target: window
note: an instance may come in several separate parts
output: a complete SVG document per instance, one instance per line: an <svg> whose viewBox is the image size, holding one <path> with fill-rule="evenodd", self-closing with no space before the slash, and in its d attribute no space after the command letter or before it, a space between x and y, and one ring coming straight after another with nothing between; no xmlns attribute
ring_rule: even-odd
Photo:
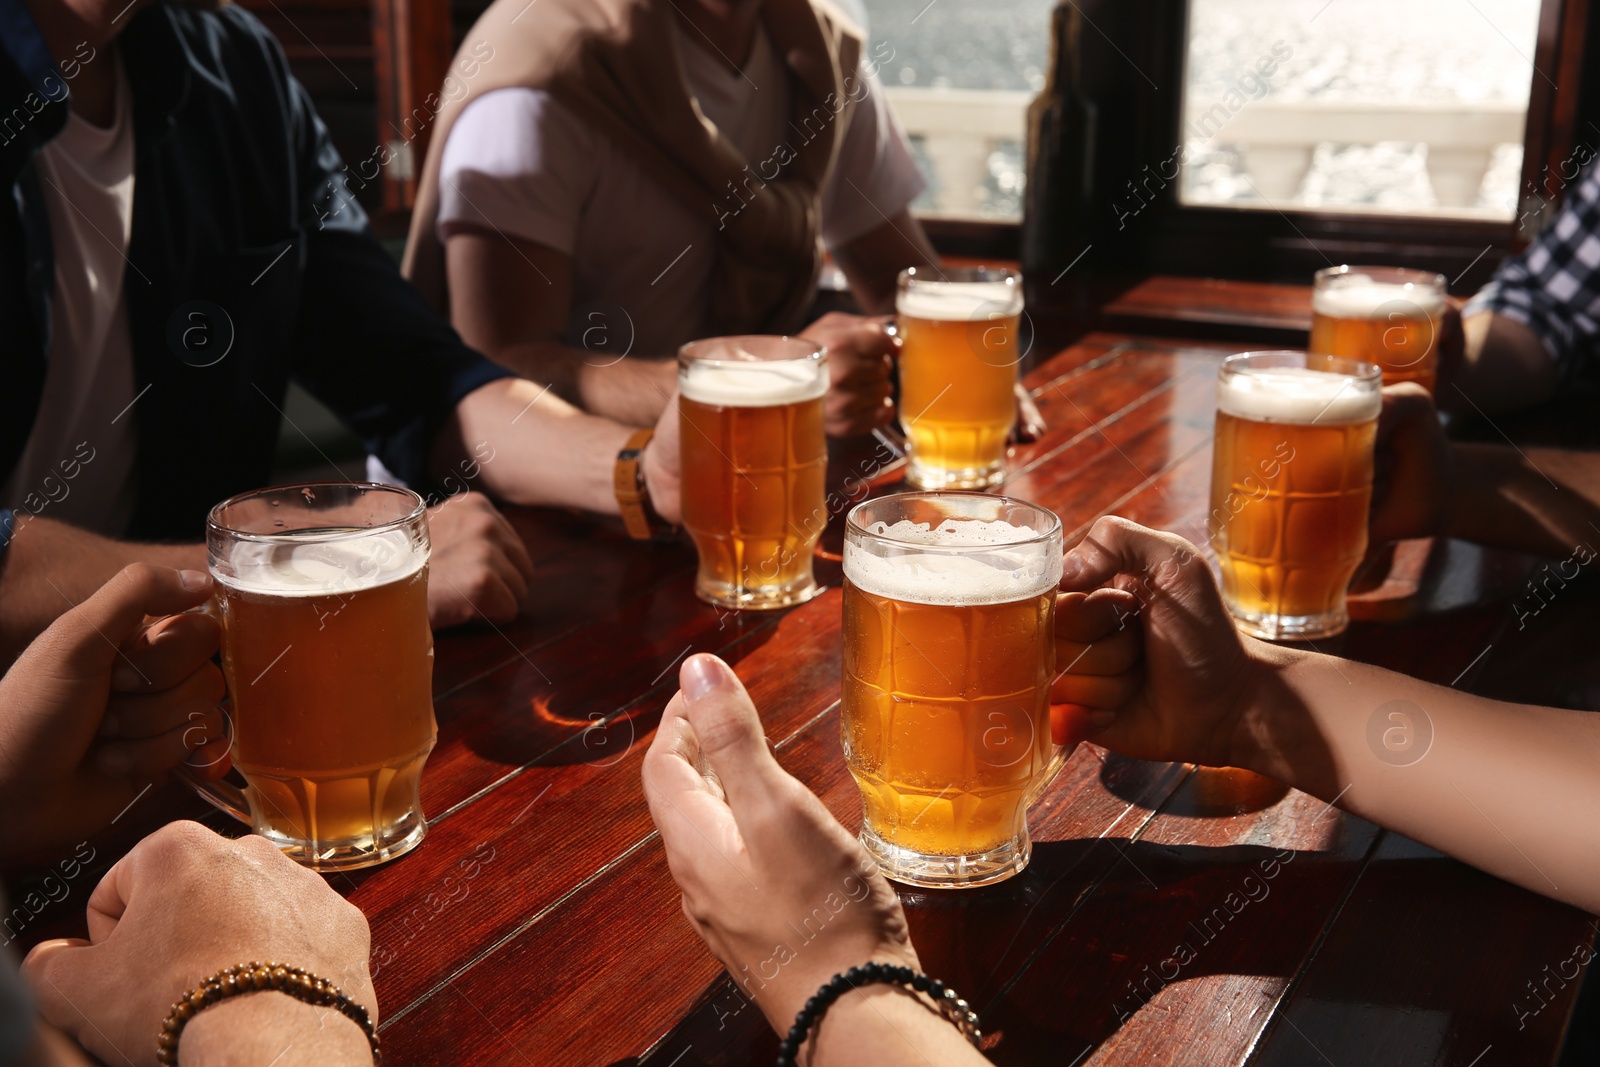
<svg viewBox="0 0 1600 1067"><path fill-rule="evenodd" d="M1533 71L1540 0L1190 0L1181 130L1183 162L1179 196L1183 205L1510 220L1516 215L1530 84L1545 73Z"/></svg>
<svg viewBox="0 0 1600 1067"><path fill-rule="evenodd" d="M1049 29L1053 0L1004 0L986 5L960 0L848 0L843 5L866 23L869 47L883 41L893 50L878 71L890 102L908 133L930 187L913 207L922 216L1016 221L1020 217L1024 170L1025 116L1027 106L1044 82L1049 54Z"/></svg>

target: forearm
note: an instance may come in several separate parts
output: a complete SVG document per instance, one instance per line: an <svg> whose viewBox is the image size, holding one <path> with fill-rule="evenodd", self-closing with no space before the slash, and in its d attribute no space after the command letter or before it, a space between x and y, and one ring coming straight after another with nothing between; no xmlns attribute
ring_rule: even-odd
<svg viewBox="0 0 1600 1067"><path fill-rule="evenodd" d="M119 542L51 519L29 516L17 518L13 537L0 570L0 663L9 664L33 639L61 615L86 599L127 565L138 560L178 568L206 569L206 554L204 544L168 545Z"/></svg>
<svg viewBox="0 0 1600 1067"><path fill-rule="evenodd" d="M1436 394L1442 410L1465 414L1519 410L1551 399L1559 382L1558 368L1536 333L1518 321L1496 313L1482 312L1463 319L1464 353L1460 365L1449 369Z"/></svg>
<svg viewBox="0 0 1600 1067"><path fill-rule="evenodd" d="M322 1065L368 1067L374 1062L369 1044L359 1027L333 1009L308 1005L279 992L264 992L235 997L201 1011L186 1026L179 1044L180 1066L203 1065L207 1067L289 1067Z"/></svg>
<svg viewBox="0 0 1600 1067"><path fill-rule="evenodd" d="M1600 807L1600 719L1585 713L1491 701L1364 664L1252 642L1252 653L1266 667L1240 727L1239 765L1279 779L1525 888L1600 913L1600 833L1591 815Z"/></svg>
<svg viewBox="0 0 1600 1067"><path fill-rule="evenodd" d="M593 351L550 342L507 345L488 352L496 362L536 382L550 384L553 393L589 413L634 426L654 426L676 386L676 363L671 359L654 359L641 356L619 356L599 347Z"/></svg>
<svg viewBox="0 0 1600 1067"><path fill-rule="evenodd" d="M931 1063L946 1067L985 1065L990 1062L963 1037L955 1026L938 1014L927 997L914 995L901 987L875 984L842 996L812 1028L812 1039L798 1061L808 1067L838 1067L868 1063L891 1067L924 1067Z"/></svg>
<svg viewBox="0 0 1600 1067"><path fill-rule="evenodd" d="M884 314L894 312L899 272L905 268L939 264L939 259L920 224L908 211L904 211L846 246L833 250L834 258L848 280L857 303L864 314Z"/></svg>
<svg viewBox="0 0 1600 1067"><path fill-rule="evenodd" d="M1456 484L1448 499L1442 521L1444 535L1494 546L1532 552L1559 559L1568 559L1582 546L1593 546L1600 537L1600 457L1551 449L1519 451L1509 447L1473 444L1452 445Z"/></svg>
<svg viewBox="0 0 1600 1067"><path fill-rule="evenodd" d="M549 388L524 379L500 379L465 396L435 442L432 467L441 477L464 463L477 464L482 490L511 504L568 506L605 514L619 513L612 480L616 457L635 428L588 414L554 395Z"/></svg>

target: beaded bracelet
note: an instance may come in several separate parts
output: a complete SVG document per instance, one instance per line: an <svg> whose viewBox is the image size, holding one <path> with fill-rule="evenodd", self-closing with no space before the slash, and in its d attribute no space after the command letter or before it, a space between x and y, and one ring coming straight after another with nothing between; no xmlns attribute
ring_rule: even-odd
<svg viewBox="0 0 1600 1067"><path fill-rule="evenodd" d="M835 975L811 997L800 1011L786 1038L780 1042L776 1067L795 1067L796 1057L811 1027L841 995L856 988L877 983L900 985L931 996L940 1014L949 1021L977 1048L982 1049L982 1035L978 1027L978 1018L967 1002L940 981L908 967L876 962L870 962Z"/></svg>
<svg viewBox="0 0 1600 1067"><path fill-rule="evenodd" d="M366 1008L352 1001L332 983L299 968L273 962L251 962L226 968L205 980L173 1005L163 1023L157 1039L157 1063L163 1067L174 1067L178 1062L178 1046L182 1031L192 1018L206 1008L234 996L259 991L277 991L314 1006L332 1007L361 1028L369 1043L375 1064L381 1063L380 1041Z"/></svg>

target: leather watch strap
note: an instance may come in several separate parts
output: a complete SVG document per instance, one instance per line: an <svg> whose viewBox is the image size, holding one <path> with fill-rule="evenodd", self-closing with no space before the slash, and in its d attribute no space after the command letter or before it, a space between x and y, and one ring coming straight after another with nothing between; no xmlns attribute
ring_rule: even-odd
<svg viewBox="0 0 1600 1067"><path fill-rule="evenodd" d="M631 538L638 540L650 540L658 531L660 521L651 505L641 466L643 451L653 437L654 429L641 429L631 436L617 455L614 470L614 491L625 526Z"/></svg>

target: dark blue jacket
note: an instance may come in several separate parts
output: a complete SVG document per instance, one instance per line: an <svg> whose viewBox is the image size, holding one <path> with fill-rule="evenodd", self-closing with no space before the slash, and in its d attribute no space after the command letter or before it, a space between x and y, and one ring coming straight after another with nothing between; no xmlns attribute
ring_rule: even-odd
<svg viewBox="0 0 1600 1067"><path fill-rule="evenodd" d="M303 88L293 79L278 43L254 17L233 5L216 12L165 3L136 15L117 42L133 91L136 156L132 231L125 277L137 398L139 496L131 537L199 539L208 507L234 493L265 484L270 473L287 384L292 378L330 407L398 476L423 487L432 440L459 398L505 372L468 348L431 311L368 232L366 217L347 189L342 163ZM0 206L0 482L16 467L37 413L49 348L53 267L49 222L32 157L66 123L68 92L79 62L110 63L111 53L84 45L57 70L22 0L0 0L0 186L11 192L12 204Z"/></svg>

